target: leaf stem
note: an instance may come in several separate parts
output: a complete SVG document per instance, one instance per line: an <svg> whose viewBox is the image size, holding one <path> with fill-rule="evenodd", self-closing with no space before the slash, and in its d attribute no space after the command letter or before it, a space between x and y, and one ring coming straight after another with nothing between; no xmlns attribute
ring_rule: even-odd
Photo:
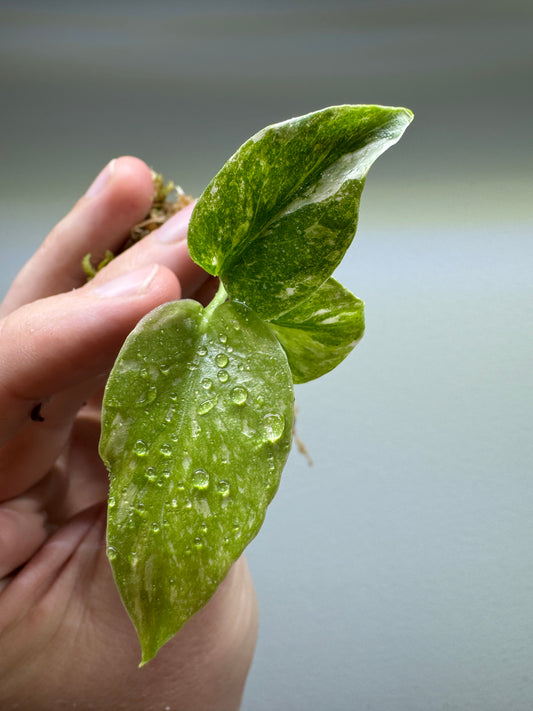
<svg viewBox="0 0 533 711"><path fill-rule="evenodd" d="M211 301L208 305L204 310L204 318L209 319L212 314L218 306L225 302L227 298L227 293L221 281L215 295Z"/></svg>

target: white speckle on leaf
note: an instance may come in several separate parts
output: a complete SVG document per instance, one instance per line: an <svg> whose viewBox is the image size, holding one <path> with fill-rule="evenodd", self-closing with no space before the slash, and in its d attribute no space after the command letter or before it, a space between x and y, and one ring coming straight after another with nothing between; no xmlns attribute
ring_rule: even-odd
<svg viewBox="0 0 533 711"><path fill-rule="evenodd" d="M331 324L338 323L340 319L340 315L336 315L329 318L325 319L321 322L322 325L326 325Z"/></svg>
<svg viewBox="0 0 533 711"><path fill-rule="evenodd" d="M295 292L295 288L291 287L287 287L285 291L288 296L292 296Z"/></svg>

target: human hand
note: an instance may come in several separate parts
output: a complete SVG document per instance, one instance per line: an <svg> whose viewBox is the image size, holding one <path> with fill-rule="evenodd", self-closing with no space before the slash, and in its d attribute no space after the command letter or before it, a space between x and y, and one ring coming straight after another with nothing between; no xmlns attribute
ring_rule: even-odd
<svg viewBox="0 0 533 711"><path fill-rule="evenodd" d="M253 589L244 558L237 562L210 602L162 649L155 660L139 670L140 650L135 631L118 596L105 552L105 527L108 475L98 455L101 392L123 340L143 315L162 303L182 297L204 300L213 290L213 281L189 259L186 242L187 221L192 209L186 207L162 227L116 258L86 285L81 260L90 251L96 258L120 246L131 227L147 214L153 194L152 175L145 164L134 158L119 158L106 167L82 199L55 228L16 279L0 308L0 707L5 711L51 711L64 708L192 711L238 709L255 642L257 614Z"/></svg>

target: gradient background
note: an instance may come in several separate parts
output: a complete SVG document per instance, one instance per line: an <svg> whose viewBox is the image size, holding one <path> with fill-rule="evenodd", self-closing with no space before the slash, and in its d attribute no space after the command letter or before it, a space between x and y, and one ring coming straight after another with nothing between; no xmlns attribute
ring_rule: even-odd
<svg viewBox="0 0 533 711"><path fill-rule="evenodd" d="M138 155L196 195L240 143L264 125L336 103L377 103L409 106L417 116L402 141L373 166L363 196L358 236L337 276L367 303L367 334L354 354L332 374L297 389L298 429L314 460L312 468L294 451L261 533L248 550L262 611L259 645L244 699L243 711L453 711L530 711L533 706L533 505L532 441L533 249L533 5L531 1L379 0L277 1L38 2L0 1L1 150L0 171L1 293L50 228L63 215L110 158L127 153Z"/></svg>

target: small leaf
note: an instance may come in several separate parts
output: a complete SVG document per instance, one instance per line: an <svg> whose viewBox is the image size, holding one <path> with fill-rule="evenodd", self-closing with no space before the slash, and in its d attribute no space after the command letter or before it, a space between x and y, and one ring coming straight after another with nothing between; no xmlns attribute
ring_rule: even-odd
<svg viewBox="0 0 533 711"><path fill-rule="evenodd" d="M101 454L111 474L108 516L108 553L119 592L137 630L142 646L142 663L146 663L210 597L261 525L267 508L275 492L290 447L293 418L292 379L285 354L268 326L243 305L227 302L213 309L204 309L195 301L180 301L161 306L146 317L128 337L108 381L103 404Z"/></svg>
<svg viewBox="0 0 533 711"><path fill-rule="evenodd" d="M278 317L309 297L336 270L356 231L360 198L367 172L372 164L385 150L398 141L413 117L408 109L373 106L345 106L329 108L265 128L246 142L223 167L206 189L194 209L189 228L189 246L192 258L211 274L220 276L231 298L247 304L261 317L268 320Z"/></svg>
<svg viewBox="0 0 533 711"><path fill-rule="evenodd" d="M364 332L364 304L335 280L331 277L308 299L270 324L286 353L295 383L303 383L319 377L335 368L351 351L362 337Z"/></svg>

